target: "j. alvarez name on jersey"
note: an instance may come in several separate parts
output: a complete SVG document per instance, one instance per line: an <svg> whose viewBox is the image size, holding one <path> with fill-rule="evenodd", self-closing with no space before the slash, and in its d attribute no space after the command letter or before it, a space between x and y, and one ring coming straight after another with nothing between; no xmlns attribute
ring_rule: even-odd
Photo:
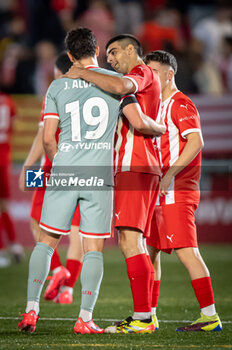
<svg viewBox="0 0 232 350"><path fill-rule="evenodd" d="M94 86L91 82L87 82L84 80L79 79L75 80L70 80L70 82L66 81L63 83L65 83L64 90L67 90L75 88L80 88L80 89L84 88L88 88L92 86Z"/></svg>

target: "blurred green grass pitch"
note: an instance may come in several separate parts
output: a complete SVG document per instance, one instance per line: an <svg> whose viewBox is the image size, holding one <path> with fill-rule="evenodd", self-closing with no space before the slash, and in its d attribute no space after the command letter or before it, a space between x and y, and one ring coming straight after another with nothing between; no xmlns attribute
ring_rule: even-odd
<svg viewBox="0 0 232 350"><path fill-rule="evenodd" d="M73 329L75 321L65 320L45 320L41 318L71 318L75 319L78 315L80 303L80 282L78 281L74 291L74 303L70 305L58 305L52 302L45 302L42 297L41 302L40 318L35 333L31 335L19 332L17 326L19 319L0 319L0 349L117 349L232 349L232 323L224 323L222 332L196 333L181 333L174 331L179 325L183 325L182 320L195 320L199 314L199 308L192 290L188 274L175 255L170 256L162 254L162 278L158 311L158 317L161 321L159 330L151 335L75 335ZM99 297L94 314L94 318L99 326L105 327L112 323L104 319L121 319L133 314L132 299L124 261L118 248L107 248L104 253L104 276ZM200 251L211 273L212 280L215 296L217 310L222 321L232 322L232 245L202 245ZM30 251L27 251L25 259L21 264L8 267L0 270L0 317L18 318L25 309L28 267ZM63 262L65 261L65 251L63 247L60 250ZM173 320L176 322L161 322Z"/></svg>

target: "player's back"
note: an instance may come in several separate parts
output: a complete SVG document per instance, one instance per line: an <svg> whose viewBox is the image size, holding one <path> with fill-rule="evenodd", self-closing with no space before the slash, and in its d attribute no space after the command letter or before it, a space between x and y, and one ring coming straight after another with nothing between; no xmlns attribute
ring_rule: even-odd
<svg viewBox="0 0 232 350"><path fill-rule="evenodd" d="M63 78L52 82L47 93L44 119L48 118L52 116L59 119L59 127L61 131L59 136L58 153L55 160L56 165L81 165L86 166L90 165L95 166L113 166L113 140L118 116L119 102L119 98L104 92L92 84L80 79L75 79ZM115 73L96 67L90 68L106 74L115 74Z"/></svg>

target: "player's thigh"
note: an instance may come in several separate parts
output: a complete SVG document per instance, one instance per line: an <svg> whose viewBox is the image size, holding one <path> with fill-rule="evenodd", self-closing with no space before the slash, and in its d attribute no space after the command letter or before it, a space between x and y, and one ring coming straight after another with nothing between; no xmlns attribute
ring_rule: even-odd
<svg viewBox="0 0 232 350"><path fill-rule="evenodd" d="M150 191L148 192L148 196L147 203L148 201L147 208L147 219L145 228L143 234L144 238L148 238L150 236L151 232L151 226L152 220L154 213L157 201L159 187L160 181L160 177L156 175L152 175L152 179L150 176L147 180L150 184Z"/></svg>
<svg viewBox="0 0 232 350"><path fill-rule="evenodd" d="M119 228L120 227L128 227L135 228L139 230L144 233L146 229L147 223L149 218L149 214L152 205L154 211L155 197L157 195L155 192L159 177L150 174L127 172L116 174L115 208L115 226Z"/></svg>
<svg viewBox="0 0 232 350"><path fill-rule="evenodd" d="M161 250L163 245L163 239L164 233L166 229L164 221L163 208L162 206L156 206L152 217L150 229L150 235L146 240L148 247L152 247L152 251L157 250Z"/></svg>
<svg viewBox="0 0 232 350"><path fill-rule="evenodd" d="M192 247L197 247L197 238L195 220L194 212L195 210L195 206L191 204L185 203L176 203L174 204L159 206L155 209L155 213L153 217L151 233L152 231L151 239L148 239L148 244L156 248L164 251L170 253L173 249L177 248Z"/></svg>
<svg viewBox="0 0 232 350"><path fill-rule="evenodd" d="M84 191L81 193L79 203L81 219L80 226L80 231L81 235L85 237L100 238L107 238L111 237L112 226L113 206L113 188L109 186L105 186L103 190L99 191L98 190L92 191Z"/></svg>
<svg viewBox="0 0 232 350"><path fill-rule="evenodd" d="M79 233L80 219L81 221L80 214L80 209L78 204L75 211L75 212L73 216L71 225L76 226L74 227L78 227L78 231Z"/></svg>
<svg viewBox="0 0 232 350"><path fill-rule="evenodd" d="M67 254L67 258L70 259L82 261L83 257L82 238L79 233L79 226L75 226L72 222L71 227L71 231L69 237L69 245Z"/></svg>
<svg viewBox="0 0 232 350"><path fill-rule="evenodd" d="M60 191L58 190L54 191L46 190L43 203L41 218L40 222L40 226L44 229L51 232L65 235L70 233L71 227L71 223L74 213L76 209L78 198L78 192L70 190L68 191Z"/></svg>
<svg viewBox="0 0 232 350"><path fill-rule="evenodd" d="M40 221L42 209L45 192L45 189L38 189L34 191L32 199L30 216L35 220L38 222Z"/></svg>
<svg viewBox="0 0 232 350"><path fill-rule="evenodd" d="M30 223L30 227L34 238L36 242L38 242L40 234L40 230L41 230L39 225L39 221L38 221L31 217Z"/></svg>
<svg viewBox="0 0 232 350"><path fill-rule="evenodd" d="M163 206L164 222L166 229L165 233L166 235L165 239L172 243L173 248L196 247L198 246L197 241L197 236L195 220L195 212L196 206L186 203L175 203L177 204Z"/></svg>

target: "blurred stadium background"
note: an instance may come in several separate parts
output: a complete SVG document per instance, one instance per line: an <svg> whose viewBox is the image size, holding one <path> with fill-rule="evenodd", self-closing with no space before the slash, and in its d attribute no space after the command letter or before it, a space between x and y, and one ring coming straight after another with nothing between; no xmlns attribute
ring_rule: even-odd
<svg viewBox="0 0 232 350"><path fill-rule="evenodd" d="M231 1L183 0L107 0L5 0L0 2L0 89L12 95L15 102L17 111L12 138L12 158L10 210L16 227L19 241L25 246L33 246L33 240L29 226L29 219L31 192L22 193L18 188L18 175L37 131L42 100L48 86L52 80L54 60L57 54L64 49L63 42L66 32L77 26L87 26L94 31L101 49L99 64L106 67L104 46L107 40L115 34L125 32L134 34L141 40L145 53L158 49L163 49L171 52L177 57L179 68L176 81L179 88L193 99L200 113L205 144L203 151L202 184L201 202L197 213L198 235L200 242L219 243L232 243L232 200L231 196L232 180L231 174L232 146L232 8Z"/></svg>

